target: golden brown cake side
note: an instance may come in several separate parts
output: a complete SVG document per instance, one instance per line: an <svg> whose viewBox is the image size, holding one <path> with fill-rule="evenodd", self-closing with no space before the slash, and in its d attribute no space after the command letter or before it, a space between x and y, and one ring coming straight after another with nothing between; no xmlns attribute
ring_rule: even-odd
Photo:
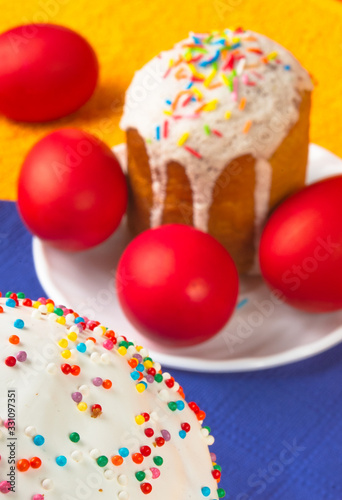
<svg viewBox="0 0 342 500"><path fill-rule="evenodd" d="M255 159L250 155L244 155L229 162L215 183L209 215L208 232L220 241L231 254L241 273L249 271L253 266L255 254L255 205L254 201L255 183ZM307 161L309 136L310 92L304 91L299 110L299 120L290 130L269 161L272 168L272 178L269 203L269 212L285 198L304 185ZM129 129L127 133L128 165L130 198L128 214L128 222L132 231L136 234L150 227L150 217L153 204L152 182L148 156L143 138L133 129ZM163 201L162 223L182 223L193 225L193 200L191 186L183 166L176 162L169 162L167 166L167 179L166 195Z"/></svg>

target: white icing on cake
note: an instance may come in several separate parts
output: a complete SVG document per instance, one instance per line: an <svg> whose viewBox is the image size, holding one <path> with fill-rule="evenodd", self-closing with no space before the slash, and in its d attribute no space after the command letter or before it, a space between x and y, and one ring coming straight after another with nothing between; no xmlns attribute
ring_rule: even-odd
<svg viewBox="0 0 342 500"><path fill-rule="evenodd" d="M204 497L201 491L203 487L211 488L210 499L218 499L217 484L212 475L213 466L208 447L214 439L202 431L201 424L186 403L184 409L171 410L167 403L179 401L180 409L184 402L177 383L170 389L165 382L172 376L164 372L161 383L149 380L145 368L142 381L135 381L131 376L131 372L138 372L127 363L136 353L148 358L148 352L133 345L128 347L127 353L119 354L117 349L122 337L111 351L102 346L107 339L101 327L81 331L68 314L66 326L56 322L60 316L47 313L44 304L38 309L21 305L14 308L6 306L6 299L2 298L0 303L4 311L0 315L0 455L0 496L10 470L8 443L15 437L16 461L39 456L42 462L41 467L21 472L15 467L15 492L10 492L8 498L19 500L43 500L57 500L104 499L136 500L147 498L154 500L198 500ZM15 436L10 436L5 424L8 417L8 393L15 389ZM132 453L140 453L140 447L146 445L151 448L151 453L138 465L132 459ZM129 453L121 465L115 467L110 458L119 454L119 448L127 448ZM80 375L64 374L60 368L63 363L80 366ZM7 366L6 359L17 356L21 350L27 354L28 359L16 362L15 366ZM88 408L81 412L71 394L78 391ZM97 378L112 381L112 387L107 389L92 381ZM181 425L185 421L192 427L183 440L180 436ZM147 412L151 419L138 426L135 417ZM95 403L102 406L102 414L92 419L92 407ZM142 483L152 484L152 491L146 495L140 489ZM34 437L40 434L46 440L42 446L35 445ZM101 456L109 458L108 464L102 467L96 461ZM147 384L147 389L140 393L135 386L143 381ZM64 466L58 465L55 458L64 456L68 462ZM19 317L25 324L23 329L15 328L14 323ZM156 438L166 436L164 445L155 447ZM81 439L73 443L69 437L71 433L78 433ZM20 344L13 344L8 340L13 335L19 336ZM146 476L141 482L134 475L140 471L145 472ZM85 353L79 352L76 346L81 343L88 347ZM147 437L144 431L148 428L155 430L153 437ZM163 465L157 465L152 459L158 456L163 458ZM58 344L62 338L69 344L62 347ZM66 359L60 354L65 351L72 356ZM151 362L156 370L160 370L160 364ZM167 440L166 430L172 438ZM96 338L95 343L87 337Z"/></svg>
<svg viewBox="0 0 342 500"><path fill-rule="evenodd" d="M255 220L256 238L267 214L272 177L269 160L298 119L302 91L312 90L312 83L309 75L289 51L265 36L249 31L226 31L209 34L191 34L172 49L161 53L136 72L127 94L121 126L125 131L134 127L145 140L151 169L153 197L153 206L151 214L151 227L161 224L167 181L167 164L173 160L184 166L193 192L194 226L207 232L208 226L208 215L215 183L226 165L235 158L249 154L256 158ZM166 101L173 103L178 95L192 83L193 100L183 105L190 94L183 94L174 110ZM201 155L199 159L177 143L184 133L190 133L185 144ZM203 103L213 103L211 111L196 111ZM189 64L186 57L202 58ZM194 74L206 80L192 82ZM219 54L216 63L205 63ZM168 129L167 137L163 133L166 120ZM156 139L157 127L160 127L160 140ZM209 126L210 135L205 132L204 126ZM213 131L217 131L221 136L216 135ZM211 88L219 83L223 85ZM228 120L227 113L232 115Z"/></svg>

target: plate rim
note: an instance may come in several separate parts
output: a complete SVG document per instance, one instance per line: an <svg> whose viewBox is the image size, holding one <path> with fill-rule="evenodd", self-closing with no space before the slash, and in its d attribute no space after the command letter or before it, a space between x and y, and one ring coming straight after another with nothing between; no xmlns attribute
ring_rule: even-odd
<svg viewBox="0 0 342 500"><path fill-rule="evenodd" d="M167 354L149 348L150 355L163 365L166 366L187 371L193 371L211 373L231 373L257 371L283 366L304 360L320 354L332 348L342 342L342 325L322 338L309 343L286 350L280 353L252 358L250 357L244 357L231 360L210 360L199 357L180 356L171 354ZM67 305L63 292L56 286L50 276L50 270L45 257L44 244L38 237L34 236L32 240L32 249L34 266L39 280L46 293L63 304ZM315 144L310 143L310 148L314 147L318 151L332 155L342 162L342 160L327 149ZM121 148L126 144L122 143L112 147L114 153L116 148Z"/></svg>

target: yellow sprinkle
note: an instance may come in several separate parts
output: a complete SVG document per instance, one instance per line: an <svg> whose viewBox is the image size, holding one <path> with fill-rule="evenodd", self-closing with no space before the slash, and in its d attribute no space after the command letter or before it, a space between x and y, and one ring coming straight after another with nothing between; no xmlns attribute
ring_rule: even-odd
<svg viewBox="0 0 342 500"><path fill-rule="evenodd" d="M62 348L66 348L68 345L68 341L65 339L61 339L58 343L58 345Z"/></svg>
<svg viewBox="0 0 342 500"><path fill-rule="evenodd" d="M197 87L192 87L192 89L191 89L196 96L198 97L198 100L202 100L203 99L203 95Z"/></svg>
<svg viewBox="0 0 342 500"><path fill-rule="evenodd" d="M147 369L151 368L152 366L153 368L153 362L149 360L148 359L145 363L144 361L144 367Z"/></svg>
<svg viewBox="0 0 342 500"><path fill-rule="evenodd" d="M221 73L221 77L223 81L226 86L230 86L230 82L227 76L225 75L227 74Z"/></svg>
<svg viewBox="0 0 342 500"><path fill-rule="evenodd" d="M233 45L234 44L240 42L240 38L238 37L233 37L232 40Z"/></svg>
<svg viewBox="0 0 342 500"><path fill-rule="evenodd" d="M275 51L271 52L269 55L268 53L267 59L269 60L273 60L277 57L278 53Z"/></svg>
<svg viewBox="0 0 342 500"><path fill-rule="evenodd" d="M37 309L38 309L41 304L42 306L41 302L37 301L36 301L34 302L33 302L32 306Z"/></svg>
<svg viewBox="0 0 342 500"><path fill-rule="evenodd" d="M143 347L141 346L136 346L136 349L139 353L142 348L143 350Z"/></svg>
<svg viewBox="0 0 342 500"><path fill-rule="evenodd" d="M203 111L212 111L216 109L218 101L217 99L211 101L204 106Z"/></svg>
<svg viewBox="0 0 342 500"><path fill-rule="evenodd" d="M201 78L205 79L205 75L202 74L197 72L196 68L195 67L192 63L188 63L188 66L190 70L193 74L195 76L199 78Z"/></svg>
<svg viewBox="0 0 342 500"><path fill-rule="evenodd" d="M172 112L167 110L164 110L163 112L165 115L172 116Z"/></svg>
<svg viewBox="0 0 342 500"><path fill-rule="evenodd" d="M61 354L63 358L68 359L71 357L71 353L70 350L64 350Z"/></svg>
<svg viewBox="0 0 342 500"><path fill-rule="evenodd" d="M144 392L146 388L144 384L140 383L136 385L136 388L139 393L140 393Z"/></svg>
<svg viewBox="0 0 342 500"><path fill-rule="evenodd" d="M123 356L125 356L127 352L127 350L125 346L120 346L118 349L118 353Z"/></svg>
<svg viewBox="0 0 342 500"><path fill-rule="evenodd" d="M101 325L99 325L102 330L103 333L101 334L104 335L106 333L107 329L105 326Z"/></svg>
<svg viewBox="0 0 342 500"><path fill-rule="evenodd" d="M178 147L179 146L183 146L187 140L190 134L188 133L190 132L186 132L182 134L182 135L177 142Z"/></svg>
<svg viewBox="0 0 342 500"><path fill-rule="evenodd" d="M245 108L246 102L246 98L244 97L242 97L239 104L239 110L243 110Z"/></svg>
<svg viewBox="0 0 342 500"><path fill-rule="evenodd" d="M47 303L49 304L46 304L47 311L50 313L54 312L54 305L51 303Z"/></svg>
<svg viewBox="0 0 342 500"><path fill-rule="evenodd" d="M231 113L232 115L231 111L226 111L224 116L226 120L227 119L230 119L231 117Z"/></svg>
<svg viewBox="0 0 342 500"><path fill-rule="evenodd" d="M217 70L213 69L209 75L204 82L204 86L207 87L209 86L215 76L217 72Z"/></svg>
<svg viewBox="0 0 342 500"><path fill-rule="evenodd" d="M250 130L252 123L251 119L250 121L249 119L245 124L243 131L243 133L248 133L249 129Z"/></svg>
<svg viewBox="0 0 342 500"><path fill-rule="evenodd" d="M135 417L135 420L138 425L141 425L145 423L145 418L141 415L139 415ZM142 383L141 385L143 385Z"/></svg>
<svg viewBox="0 0 342 500"><path fill-rule="evenodd" d="M172 60L171 58L169 62L169 67L173 66L174 62L173 58Z"/></svg>
<svg viewBox="0 0 342 500"><path fill-rule="evenodd" d="M65 325L66 321L65 317L63 316L59 317L58 318L56 321L58 323L62 325Z"/></svg>
<svg viewBox="0 0 342 500"><path fill-rule="evenodd" d="M70 332L68 335L68 339L74 342L76 341L78 337L76 332Z"/></svg>
<svg viewBox="0 0 342 500"><path fill-rule="evenodd" d="M79 402L77 406L78 410L83 412L86 411L87 407L87 404L84 402Z"/></svg>

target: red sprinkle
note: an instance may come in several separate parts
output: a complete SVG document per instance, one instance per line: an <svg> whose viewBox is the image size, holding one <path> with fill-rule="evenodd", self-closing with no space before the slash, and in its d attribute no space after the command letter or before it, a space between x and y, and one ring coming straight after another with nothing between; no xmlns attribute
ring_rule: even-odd
<svg viewBox="0 0 342 500"><path fill-rule="evenodd" d="M190 153L196 157L200 159L203 157L199 153L188 146L185 145L184 148Z"/></svg>
<svg viewBox="0 0 342 500"><path fill-rule="evenodd" d="M6 365L10 367L14 367L16 364L16 358L12 356L10 356L6 358L5 363Z"/></svg>

